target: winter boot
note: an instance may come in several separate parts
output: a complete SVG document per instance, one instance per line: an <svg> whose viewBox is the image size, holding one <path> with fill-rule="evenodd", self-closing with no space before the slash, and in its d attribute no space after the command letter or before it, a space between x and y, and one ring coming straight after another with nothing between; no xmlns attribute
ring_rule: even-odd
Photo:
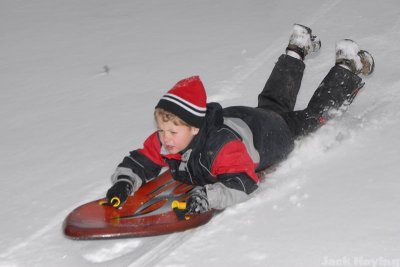
<svg viewBox="0 0 400 267"><path fill-rule="evenodd" d="M371 54L364 50L360 50L358 44L352 40L348 39L340 40L336 45L336 64L344 67L356 74L362 74L367 76L373 73L375 65L374 60Z"/></svg>
<svg viewBox="0 0 400 267"><path fill-rule="evenodd" d="M321 48L321 43L320 39L316 36L311 34L313 33L310 28L303 25L298 24L294 24L291 36L290 35L289 43L286 49L286 53L289 55L294 53L293 52L297 53L303 61L309 53L316 52Z"/></svg>

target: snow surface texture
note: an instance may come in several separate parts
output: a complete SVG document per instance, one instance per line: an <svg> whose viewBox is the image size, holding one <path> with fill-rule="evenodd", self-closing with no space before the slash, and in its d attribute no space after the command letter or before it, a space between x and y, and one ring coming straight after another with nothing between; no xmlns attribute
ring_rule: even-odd
<svg viewBox="0 0 400 267"><path fill-rule="evenodd" d="M400 266L400 184L399 179L400 163L400 80L399 76L400 6L398 1L333 1L303 0L301 5L288 0L270 1L206 0L202 1L152 0L146 1L64 0L0 0L1 118L1 199L0 266L305 266ZM62 235L61 226L66 214L79 205L104 195L110 184L110 174L128 151L138 147L153 128L152 111L160 96L181 78L200 74L207 89L210 101L219 101L224 105L256 105L257 95L262 88L278 57L285 50L293 22L309 25L322 41L322 51L306 60L307 67L296 109L304 108L317 86L334 63L335 41L349 37L374 55L376 63L375 74L365 79L366 85L347 113L329 123L313 135L299 142L287 161L265 179L255 197L247 202L228 209L203 227L182 233L149 238L95 241L72 241Z"/></svg>

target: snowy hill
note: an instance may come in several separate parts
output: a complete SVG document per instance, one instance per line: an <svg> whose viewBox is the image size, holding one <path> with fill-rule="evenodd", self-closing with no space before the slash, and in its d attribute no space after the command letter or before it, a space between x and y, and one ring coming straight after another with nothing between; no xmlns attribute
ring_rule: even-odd
<svg viewBox="0 0 400 267"><path fill-rule="evenodd" d="M171 0L127 1L0 0L0 60L1 168L2 172L1 195L0 266L305 266L400 266L400 213L399 151L400 145L400 79L399 75L400 5L398 1L327 1L305 0L300 3L288 0L258 1L183 1ZM273 173L268 175L254 198L247 202L228 209L202 228L173 235L149 238L95 241L73 241L65 238L61 231L62 220L76 206L104 195L110 184L110 176L116 166L127 152L139 146L153 128L152 111L160 96L180 79L192 75L200 75L208 91L209 101L220 101L222 105L256 105L257 97L278 57L285 49L293 22L309 25L322 41L322 51L305 61L307 66L296 108L302 109L334 62L334 47L337 40L350 37L375 56L376 72L365 80L367 85L345 115L330 122L316 133L298 143L290 157Z"/></svg>

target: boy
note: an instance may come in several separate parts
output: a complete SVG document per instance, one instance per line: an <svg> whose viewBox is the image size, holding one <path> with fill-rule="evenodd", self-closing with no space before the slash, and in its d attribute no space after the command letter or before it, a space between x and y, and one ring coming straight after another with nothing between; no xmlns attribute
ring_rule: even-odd
<svg viewBox="0 0 400 267"><path fill-rule="evenodd" d="M119 165L112 177L113 186L107 192L107 200L116 207L123 205L129 195L133 194L143 184L157 176L163 167L168 166L174 179L196 186L187 200L187 213L199 213L214 209L222 209L245 200L258 188L259 178L256 173L282 161L293 149L295 139L316 130L328 118L331 110L340 108L345 102L350 104L363 84L359 74L368 75L372 73L374 68L374 60L368 52L359 49L356 43L348 39L338 42L336 48L336 63L324 79L312 97L306 109L299 111L293 111L305 67L303 60L310 53L320 50L321 42L317 37L312 35L311 29L303 25L295 24L285 54L280 57L259 97L257 107L234 106L223 109L218 103L207 103L205 90L198 76L190 77L179 82L160 99L155 110L155 116L157 131L147 138L143 148L132 151Z"/></svg>

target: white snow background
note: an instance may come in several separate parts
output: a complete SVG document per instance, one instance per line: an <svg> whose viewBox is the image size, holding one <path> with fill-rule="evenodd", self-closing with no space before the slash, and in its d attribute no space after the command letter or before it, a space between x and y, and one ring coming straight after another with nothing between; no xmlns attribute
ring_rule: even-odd
<svg viewBox="0 0 400 267"><path fill-rule="evenodd" d="M285 0L221 0L181 1L175 0L117 1L97 0L0 0L0 139L1 197L0 228L0 266L291 266L400 266L400 74L400 5L398 1L312 0L293 1ZM144 238L94 241L74 241L62 236L62 223L67 214L79 205L103 196L110 185L110 177L116 166L129 151L139 147L144 139L154 129L153 109L159 98L179 80L192 75L200 75L207 89L210 101L220 101L223 106L238 105L256 106L257 97L280 54L284 52L293 23L309 25L322 41L322 51L306 60L306 69L296 109L304 108L319 83L333 65L335 41L350 37L375 56L376 68L374 75L365 79L366 85L346 114L329 123L314 134L298 143L290 157L273 173L267 176L254 198L247 202L228 209L200 228L166 236Z"/></svg>

